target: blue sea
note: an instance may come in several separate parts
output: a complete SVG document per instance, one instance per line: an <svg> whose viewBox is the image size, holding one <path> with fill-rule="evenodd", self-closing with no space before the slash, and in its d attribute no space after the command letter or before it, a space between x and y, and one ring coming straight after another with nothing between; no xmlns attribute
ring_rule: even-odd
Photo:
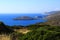
<svg viewBox="0 0 60 40"><path fill-rule="evenodd" d="M44 15L42 14L15 14L11 13L13 14L0 14L0 21L1 21L6 25L12 26L16 25L20 25L25 26L37 23L41 22L45 22L46 21L42 19L36 20L13 20L14 18L22 16L27 16L32 17L39 16L44 17Z"/></svg>

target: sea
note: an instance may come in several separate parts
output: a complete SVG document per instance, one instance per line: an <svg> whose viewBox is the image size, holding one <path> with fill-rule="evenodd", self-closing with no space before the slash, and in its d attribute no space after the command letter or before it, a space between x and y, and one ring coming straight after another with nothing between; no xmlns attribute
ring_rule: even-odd
<svg viewBox="0 0 60 40"><path fill-rule="evenodd" d="M17 14L12 13L10 14L0 14L0 21L4 23L6 25L12 26L16 25L17 26L18 25L25 26L38 23L40 22L44 22L47 21L43 19L33 20L13 20L14 18L22 16L27 16L32 17L39 16L43 18L45 15L44 14L40 14L36 13L38 14L30 13L32 14L28 14L22 13L24 14L20 13L20 14L15 13Z"/></svg>

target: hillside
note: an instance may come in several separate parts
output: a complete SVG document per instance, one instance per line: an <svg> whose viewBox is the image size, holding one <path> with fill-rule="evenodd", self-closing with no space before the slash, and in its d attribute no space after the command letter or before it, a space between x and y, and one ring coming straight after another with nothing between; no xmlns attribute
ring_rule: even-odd
<svg viewBox="0 0 60 40"><path fill-rule="evenodd" d="M55 11L57 12L51 12L51 14L44 19L47 19L47 22L45 24L53 25L56 26L60 26L60 11Z"/></svg>
<svg viewBox="0 0 60 40"><path fill-rule="evenodd" d="M13 31L13 30L9 28L2 22L0 22L0 33L12 33Z"/></svg>
<svg viewBox="0 0 60 40"><path fill-rule="evenodd" d="M60 27L59 26L48 26L48 25L45 25L43 26L43 25L39 25L39 27L37 27L38 25L36 26L35 25L34 26L32 25L32 26L30 26L30 29L31 31L25 34L25 35L21 35L21 36L19 36L19 40L60 40ZM37 28L36 28L37 27ZM34 30L33 30L34 29Z"/></svg>
<svg viewBox="0 0 60 40"><path fill-rule="evenodd" d="M41 24L40 25L38 24L34 24L24 27L14 27L16 28L9 27L4 25L4 23L0 22L0 29L1 27L0 32L6 33L4 32L8 33L12 31L11 30L10 28L15 29L17 30L13 33L8 35L3 35L5 34L0 35L1 37L0 36L1 39L0 40L2 39L3 40L60 40L60 26L53 26Z"/></svg>

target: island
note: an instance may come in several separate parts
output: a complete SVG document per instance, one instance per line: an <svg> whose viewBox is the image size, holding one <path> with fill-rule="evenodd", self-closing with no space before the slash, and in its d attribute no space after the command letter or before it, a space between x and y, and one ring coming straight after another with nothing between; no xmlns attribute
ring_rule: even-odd
<svg viewBox="0 0 60 40"><path fill-rule="evenodd" d="M36 20L41 19L37 16L33 17L25 16L20 16L22 17L17 17L13 19L16 20Z"/></svg>

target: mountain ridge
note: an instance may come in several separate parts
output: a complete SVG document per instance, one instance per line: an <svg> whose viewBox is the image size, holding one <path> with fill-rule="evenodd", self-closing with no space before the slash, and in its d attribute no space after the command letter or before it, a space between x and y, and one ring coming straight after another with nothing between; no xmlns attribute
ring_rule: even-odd
<svg viewBox="0 0 60 40"><path fill-rule="evenodd" d="M46 24L58 26L60 26L60 11L58 11L54 12L55 13L49 12L52 13L52 14L51 14L45 17L47 18L44 18L48 21L44 24Z"/></svg>

